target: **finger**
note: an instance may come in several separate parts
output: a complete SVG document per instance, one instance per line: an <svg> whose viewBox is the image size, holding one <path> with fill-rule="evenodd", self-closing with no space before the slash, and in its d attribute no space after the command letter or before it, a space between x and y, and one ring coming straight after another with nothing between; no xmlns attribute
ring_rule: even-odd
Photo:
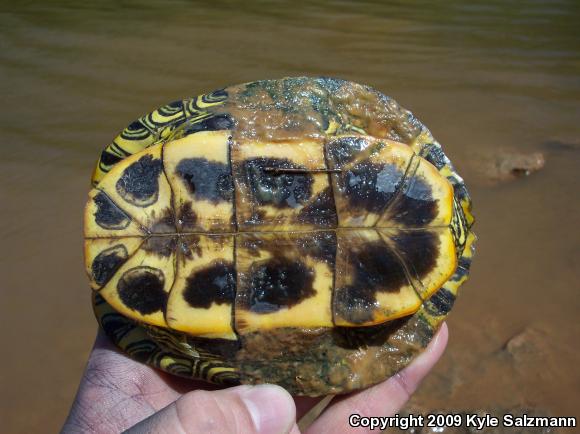
<svg viewBox="0 0 580 434"><path fill-rule="evenodd" d="M421 354L406 368L386 381L367 389L336 400L327 409L307 430L306 434L323 434L330 433L334 434L354 432L358 434L366 432L364 428L352 428L348 425L349 415L358 414L362 416L390 416L399 411L419 385L421 381L432 368L442 355L446 346L448 338L448 330L445 322L422 354Z"/></svg>
<svg viewBox="0 0 580 434"><path fill-rule="evenodd" d="M116 379L115 384L117 388L122 390L132 387L135 382L134 379L137 378L144 384L163 384L171 394L172 398L170 401L162 402L158 408L164 407L175 400L181 395L189 391L200 389L207 390L213 390L222 388L224 387L200 380L178 377L153 368L143 363L137 362L117 348L104 333L100 327L95 342L89 361L89 365L93 365L104 366L106 371L114 375ZM111 367L115 368L118 367L122 368L122 372L111 372ZM131 375L124 375L128 373Z"/></svg>
<svg viewBox="0 0 580 434"><path fill-rule="evenodd" d="M210 392L206 391L194 391L183 396L173 403L129 429L127 433L133 434L148 433L168 433L203 434L210 433L279 434L298 433L295 424L295 406L292 398L282 387L271 385L261 385L259 386L240 386L224 390Z"/></svg>
<svg viewBox="0 0 580 434"><path fill-rule="evenodd" d="M325 397L312 397L300 396L294 398L295 403L296 407L296 416L297 420L299 420L321 401Z"/></svg>

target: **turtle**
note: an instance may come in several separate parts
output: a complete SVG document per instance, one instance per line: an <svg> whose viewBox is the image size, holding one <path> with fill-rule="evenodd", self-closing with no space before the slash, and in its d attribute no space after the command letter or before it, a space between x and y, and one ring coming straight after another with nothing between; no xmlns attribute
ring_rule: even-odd
<svg viewBox="0 0 580 434"><path fill-rule="evenodd" d="M315 396L346 393L378 383L402 369L425 348L452 307L460 285L467 279L474 250L473 218L469 192L439 144L421 122L391 98L370 87L337 78L315 77L291 77L240 84L170 103L134 121L104 149L94 171L84 215L84 256L97 321L113 343L130 357L171 374L226 385L275 383L296 395Z"/></svg>

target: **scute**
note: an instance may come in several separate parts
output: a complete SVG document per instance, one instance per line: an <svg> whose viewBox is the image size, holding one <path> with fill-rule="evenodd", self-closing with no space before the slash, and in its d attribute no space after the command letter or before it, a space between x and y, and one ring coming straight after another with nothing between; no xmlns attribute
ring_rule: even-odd
<svg viewBox="0 0 580 434"><path fill-rule="evenodd" d="M302 240L310 234L288 232L266 233L250 233L242 233L237 237L236 258L239 283L236 296L235 329L242 334L257 330L285 327L329 327L333 325L331 304L333 281L334 256L331 252L336 249L336 239L329 235L318 240L318 248L311 252ZM331 253L324 255L316 255L321 250Z"/></svg>
<svg viewBox="0 0 580 434"><path fill-rule="evenodd" d="M328 174L320 171L327 170L323 147L320 141L308 140L297 142L259 142L243 140L234 140L232 146L233 175L236 193L236 211L239 230L244 231L272 231L307 230L323 226L328 227L335 223L334 210L328 209L333 199L328 193L330 189ZM312 214L318 206L326 216L321 220L307 218L305 214ZM284 172L285 169L297 170L297 172Z"/></svg>
<svg viewBox="0 0 580 434"><path fill-rule="evenodd" d="M181 237L181 244L177 254L177 269L176 278L169 298L166 317L169 327L194 335L209 337L219 337L227 339L236 339L232 326L232 313L236 288L236 284L234 256L234 235L190 235Z"/></svg>
<svg viewBox="0 0 580 434"><path fill-rule="evenodd" d="M236 225L234 213L234 188L231 173L231 164L229 159L230 137L229 131L204 131L169 142L164 146L164 160L165 168L173 194L173 204L176 216L177 230L181 232L235 232Z"/></svg>
<svg viewBox="0 0 580 434"><path fill-rule="evenodd" d="M334 310L335 315L334 319L335 325L346 326L356 326L377 324L407 315L415 311L421 303L420 299L405 272L404 265L396 250L387 244L376 230L364 229L339 233L335 283Z"/></svg>

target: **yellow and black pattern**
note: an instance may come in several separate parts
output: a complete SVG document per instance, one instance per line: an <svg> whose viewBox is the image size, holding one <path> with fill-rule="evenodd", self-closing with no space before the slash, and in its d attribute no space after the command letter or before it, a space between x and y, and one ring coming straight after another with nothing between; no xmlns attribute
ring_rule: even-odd
<svg viewBox="0 0 580 434"><path fill-rule="evenodd" d="M240 376L232 366L225 361L226 356L212 352L206 349L217 344L213 341L200 344L198 349L195 343L187 342L186 336L166 330L143 325L131 320L120 314L107 303L98 293L93 293L93 305L96 317L101 327L114 344L131 357L136 360L161 369L169 373L183 377L203 379L213 383L227 385L235 385L240 383Z"/></svg>
<svg viewBox="0 0 580 434"><path fill-rule="evenodd" d="M169 139L175 129L186 121L190 125L201 124L198 129L223 129L215 127L208 122L212 117L216 116L213 111L215 107L224 104L228 96L226 90L218 90L208 94L202 95L181 101L176 101L161 107L133 122L118 135L109 146L104 149L93 172L92 184L97 185L113 166L127 157L141 151L155 143Z"/></svg>
<svg viewBox="0 0 580 434"><path fill-rule="evenodd" d="M419 153L438 169L440 173L448 179L453 186L454 195L453 206L453 216L450 227L457 247L458 263L455 272L431 298L424 303L417 315L428 324L428 328L434 332L445 318L453 306L459 288L468 278L469 272L475 249L476 235L470 230L475 220L471 211L472 203L463 179L458 175L451 162L444 153L439 143L432 138L430 131L423 127L423 131L416 142L416 146L420 149Z"/></svg>
<svg viewBox="0 0 580 434"><path fill-rule="evenodd" d="M470 198L463 182L429 131L391 100L368 88L339 80L302 78L249 83L165 106L131 124L104 152L93 179L96 188L91 191L85 213L85 254L99 322L114 342L132 357L177 375L231 385L250 379L238 359L246 344L262 334L297 333L312 329L349 328L353 330L376 327L406 316L421 322L425 346L451 308L460 285L466 280L474 249ZM357 114L349 98L364 98L367 118Z"/></svg>

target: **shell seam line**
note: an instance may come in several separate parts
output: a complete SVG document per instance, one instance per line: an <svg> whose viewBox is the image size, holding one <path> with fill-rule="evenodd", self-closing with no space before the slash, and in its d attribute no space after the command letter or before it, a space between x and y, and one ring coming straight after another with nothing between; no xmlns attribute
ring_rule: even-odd
<svg viewBox="0 0 580 434"><path fill-rule="evenodd" d="M173 256L173 265L174 273L173 280L172 284L167 293L167 301L165 307L163 311L163 317L166 324L169 328L169 323L167 319L168 311L168 306L171 295L176 283L178 277L179 257L179 249L176 249L176 253ZM148 236L147 240L150 238Z"/></svg>
<svg viewBox="0 0 580 434"><path fill-rule="evenodd" d="M336 221L339 222L339 217L337 205L337 198L335 190L331 173L329 171L328 176L328 180L330 189L331 189L335 211ZM330 170L329 160L328 159L328 151L327 147L328 141L325 139L323 142L323 151L325 164L327 170Z"/></svg>
<svg viewBox="0 0 580 434"><path fill-rule="evenodd" d="M238 273L237 266L237 237L234 237L233 244L233 261L235 269L236 283L234 291L234 295L232 304L231 317L231 326L232 330L236 336L237 340L240 341L240 335L235 325L236 323L236 303L238 291L239 283L239 277L240 273Z"/></svg>
<svg viewBox="0 0 580 434"><path fill-rule="evenodd" d="M165 146L166 142L161 144L161 161L163 174L166 180L169 187L170 193L170 203L171 211L173 215L173 221L176 233L180 234L179 233L177 218L177 212L175 200L175 195L174 190L169 178L166 170L165 157Z"/></svg>
<svg viewBox="0 0 580 434"><path fill-rule="evenodd" d="M449 229L450 225L435 225L426 227L414 228L405 228L392 226L380 227L345 227L321 229L297 230L259 231L220 232L202 232L204 231L194 232L166 233L146 233L146 238L153 237L169 237L194 235L217 236L232 236L248 234L248 235L271 234L303 234L327 232L338 232L342 231L347 232L356 231L379 230L396 230L406 232L413 232L429 230ZM141 235L122 235L118 236L84 237L85 240L96 239L110 239L133 238L141 238Z"/></svg>
<svg viewBox="0 0 580 434"><path fill-rule="evenodd" d="M139 221L133 218L133 216L115 202L106 192L99 186L97 186L96 189L107 197L107 199L111 201L115 206L118 209L126 215L129 220L136 223L139 227L142 232L148 236L152 234L151 233L148 228ZM96 237L99 238L108 238L106 237Z"/></svg>
<svg viewBox="0 0 580 434"><path fill-rule="evenodd" d="M234 144L233 134L228 135L227 150L227 157L229 165L230 173L231 183L233 190L233 198L232 203L234 220L236 231L237 233L239 226L238 226L237 203L237 196L236 198L237 190L235 187L234 168L232 156L232 148Z"/></svg>
<svg viewBox="0 0 580 434"><path fill-rule="evenodd" d="M420 300L424 302L425 300L415 285L415 282L411 275L410 271L406 262L401 256L397 250L397 249L390 245L385 238L388 236L382 233L378 230L376 231L383 242L393 253L399 262L408 281ZM423 283L418 279L417 279L420 284L424 287Z"/></svg>
<svg viewBox="0 0 580 434"><path fill-rule="evenodd" d="M419 159L416 168L412 170L412 165L414 165L415 158L421 158L415 152L410 159L404 174L400 181L398 186L395 191L391 199L385 205L381 213L373 227L377 227L376 224L381 221L389 210L397 200L408 188L407 180L411 181L417 171L420 161ZM409 180L409 172L412 171L413 172Z"/></svg>
<svg viewBox="0 0 580 434"><path fill-rule="evenodd" d="M116 276L120 268L133 258L140 250L143 245L147 240L149 237L144 238L134 251L127 258L111 276L101 287L95 290L96 293L99 293L99 295L104 298L102 295L100 295L100 291L106 287L108 285L112 278Z"/></svg>

